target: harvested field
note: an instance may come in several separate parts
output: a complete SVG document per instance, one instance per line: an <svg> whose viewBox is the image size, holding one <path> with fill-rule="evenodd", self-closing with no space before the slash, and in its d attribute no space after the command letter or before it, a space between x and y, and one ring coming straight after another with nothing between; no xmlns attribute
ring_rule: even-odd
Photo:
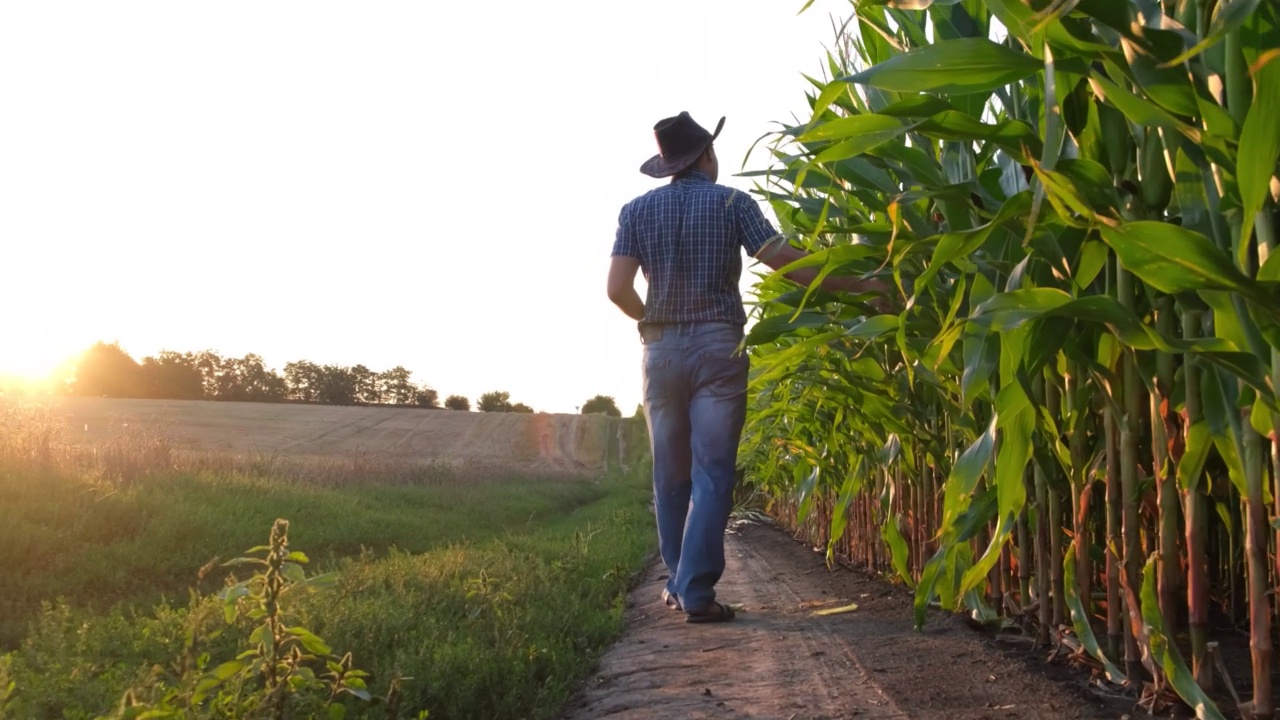
<svg viewBox="0 0 1280 720"><path fill-rule="evenodd" d="M122 432L159 433L180 450L237 455L282 455L312 458L325 458L367 455L395 463L440 462L505 466L531 471L596 473L619 461L627 462L645 453L643 424L596 415L484 413L397 407L335 406L289 404L61 397L46 400L52 413L66 425L66 441L86 445L99 444Z"/></svg>

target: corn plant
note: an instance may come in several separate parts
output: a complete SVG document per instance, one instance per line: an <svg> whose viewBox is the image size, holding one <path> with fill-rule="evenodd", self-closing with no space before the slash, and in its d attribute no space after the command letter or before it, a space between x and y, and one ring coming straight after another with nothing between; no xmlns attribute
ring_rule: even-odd
<svg viewBox="0 0 1280 720"><path fill-rule="evenodd" d="M771 135L769 169L750 172L790 240L814 252L802 264L833 273L893 278L901 312L877 315L863 298L786 285L777 274L763 278L749 344L755 363L743 461L777 514L842 558L892 572L915 589L918 624L931 603L1034 630L1038 642L1065 642L1091 657L1112 682L1132 687L1153 705L1172 690L1204 717L1221 717L1211 698L1209 606L1215 599L1250 629L1253 698L1239 706L1245 716L1270 717L1276 544L1280 467L1280 261L1273 255L1280 191L1280 9L1267 0L855 0L827 58L826 78L811 78L810 115Z"/></svg>

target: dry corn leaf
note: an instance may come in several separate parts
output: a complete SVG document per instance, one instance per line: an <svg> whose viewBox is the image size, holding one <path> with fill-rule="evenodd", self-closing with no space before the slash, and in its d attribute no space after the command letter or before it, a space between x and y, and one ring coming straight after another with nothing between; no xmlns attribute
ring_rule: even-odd
<svg viewBox="0 0 1280 720"><path fill-rule="evenodd" d="M859 607L857 603L851 603L844 606L814 611L811 615L818 616L827 616L846 613L856 611Z"/></svg>

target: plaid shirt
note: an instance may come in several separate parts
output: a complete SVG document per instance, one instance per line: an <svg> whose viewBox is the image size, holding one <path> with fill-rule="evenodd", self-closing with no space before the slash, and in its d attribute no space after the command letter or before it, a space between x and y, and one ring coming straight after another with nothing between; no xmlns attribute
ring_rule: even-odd
<svg viewBox="0 0 1280 720"><path fill-rule="evenodd" d="M745 193L711 182L708 176L695 171L633 200L622 208L612 255L638 258L648 285L643 324L722 322L744 325L746 319L739 287L742 265L740 247L754 257L776 233L761 211L756 201Z"/></svg>

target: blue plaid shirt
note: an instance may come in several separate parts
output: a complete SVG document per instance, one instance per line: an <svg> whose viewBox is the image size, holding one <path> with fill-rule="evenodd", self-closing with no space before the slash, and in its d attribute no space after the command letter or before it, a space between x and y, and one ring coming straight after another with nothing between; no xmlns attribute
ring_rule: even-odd
<svg viewBox="0 0 1280 720"><path fill-rule="evenodd" d="M638 258L648 285L643 324L722 322L744 325L746 319L739 287L742 265L740 247L754 257L777 232L764 217L756 201L745 193L711 182L707 175L696 171L630 201L621 211L612 255Z"/></svg>

